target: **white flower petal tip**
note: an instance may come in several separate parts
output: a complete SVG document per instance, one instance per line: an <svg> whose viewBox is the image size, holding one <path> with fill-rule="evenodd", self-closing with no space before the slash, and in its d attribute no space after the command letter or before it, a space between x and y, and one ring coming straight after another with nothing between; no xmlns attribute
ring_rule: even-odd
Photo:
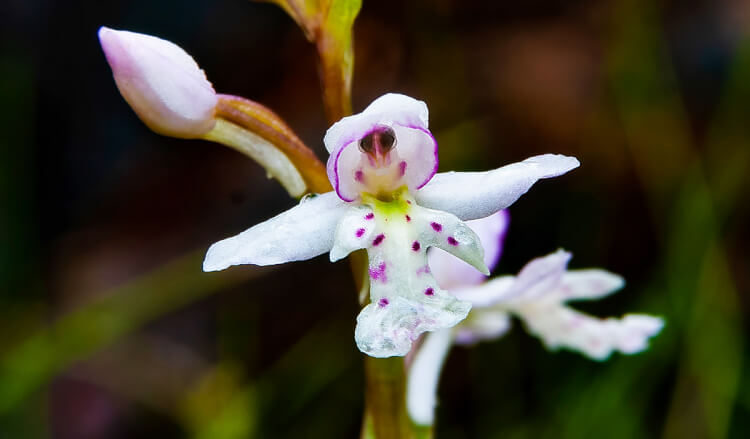
<svg viewBox="0 0 750 439"><path fill-rule="evenodd" d="M99 41L111 68L119 91L141 120L153 131L168 136L184 138L197 138L210 131L214 124L214 110L218 100L215 91L203 72L191 56L178 46L168 41L149 35L101 27L98 33Z"/></svg>
<svg viewBox="0 0 750 439"><path fill-rule="evenodd" d="M428 128L428 111L425 103L401 94L387 94L375 100L361 113L343 118L328 129L324 141L330 155L327 165L328 176L339 196L346 201L357 201L362 193L390 192L405 184L414 191L425 185L437 171L438 164L437 143Z"/></svg>
<svg viewBox="0 0 750 439"><path fill-rule="evenodd" d="M415 194L416 201L423 206L452 213L464 220L469 220L483 218L508 207L531 188L538 180L562 175L579 166L580 162L574 157L552 154L536 156L488 172L450 172L437 174Z"/></svg>
<svg viewBox="0 0 750 439"><path fill-rule="evenodd" d="M203 266L204 271L219 271L233 265L250 264L263 266L308 259L330 251L333 245L333 237L336 226L348 207L332 191L324 194L304 199L301 203L277 216L255 226L237 235L215 243L208 250Z"/></svg>
<svg viewBox="0 0 750 439"><path fill-rule="evenodd" d="M597 269L582 269L580 270L572 270L565 273L556 291L556 293L561 300L581 300L596 299L604 297L620 290L624 287L625 281L623 277L605 270Z"/></svg>
<svg viewBox="0 0 750 439"><path fill-rule="evenodd" d="M397 296L390 298L381 297L377 302L368 305L358 314L355 335L355 340L358 347L365 354L378 358L385 358L395 356L405 356L410 350L414 341L423 333L452 327L468 316L471 305L467 302L459 301L446 292L436 288L431 290L429 295L418 298Z"/></svg>
<svg viewBox="0 0 750 439"><path fill-rule="evenodd" d="M657 317L640 314L627 315L621 319L614 318L600 319L593 317L565 308L561 308L550 312L545 322L540 315L534 318L523 317L530 331L540 336L547 347L553 350L564 348L579 352L594 360L603 361L609 358L615 352L620 352L627 355L635 354L648 349L648 340L659 333L664 325L663 319Z"/></svg>

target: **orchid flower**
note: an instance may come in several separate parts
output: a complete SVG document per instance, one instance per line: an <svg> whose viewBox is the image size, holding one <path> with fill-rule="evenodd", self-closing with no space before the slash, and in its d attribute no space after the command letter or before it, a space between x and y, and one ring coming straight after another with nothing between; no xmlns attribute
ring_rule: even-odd
<svg viewBox="0 0 750 439"><path fill-rule="evenodd" d="M566 270L571 254L562 250L533 260L526 264L517 276L501 276L485 282L483 274L449 257L443 252L430 250L428 257L430 266L439 284L461 300L467 301L474 306L468 317L454 328L438 331L427 336L415 356L409 372L407 404L410 415L417 424L430 425L433 421L437 385L442 365L452 345L470 345L483 340L495 340L510 330L512 316L519 318L530 333L540 338L550 350L564 348L577 351L592 359L605 361L615 350L625 354L633 354L647 349L649 338L657 335L663 326L662 318L640 314L630 314L620 319L614 318L601 319L576 311L565 304L569 301L599 299L615 292L624 286L623 277L600 269ZM508 211L502 211L489 217L467 223L477 234L484 245L487 264L491 270L499 259L509 220Z"/></svg>
<svg viewBox="0 0 750 439"><path fill-rule="evenodd" d="M323 140L330 154L326 169L334 191L305 199L298 205L237 235L215 243L209 249L204 262L204 271L221 270L236 264L270 265L309 259L329 251L331 261L336 261L359 249L367 249L369 262L370 302L358 315L355 339L360 351L375 357L404 356L421 333L451 327L466 317L471 306L469 302L457 299L439 287L427 263L426 249L434 246L462 259L479 271L488 274L480 239L463 221L489 215L512 204L538 180L563 174L579 165L575 158L552 154L538 156L488 172L456 172L436 174L438 166L437 143L428 128L428 111L425 103L401 94L387 94L373 101L362 113L346 117L330 127Z"/></svg>

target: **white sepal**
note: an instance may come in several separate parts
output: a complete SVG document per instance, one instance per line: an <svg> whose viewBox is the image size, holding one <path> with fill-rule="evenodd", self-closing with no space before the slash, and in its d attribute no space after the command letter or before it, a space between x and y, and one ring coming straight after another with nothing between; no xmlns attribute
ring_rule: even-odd
<svg viewBox="0 0 750 439"><path fill-rule="evenodd" d="M575 158L562 155L547 154L537 156L490 171L482 172L456 172L438 173L423 187L415 193L416 200L422 206L451 213L463 220L483 218L508 207L531 188L538 180L559 176L579 166L579 161Z"/></svg>
<svg viewBox="0 0 750 439"><path fill-rule="evenodd" d="M249 264L264 266L309 259L330 251L333 245L334 232L339 221L349 207L337 197L334 191L304 199L296 206L235 236L225 239L214 244L208 250L203 266L204 271L213 271L222 270L232 265Z"/></svg>

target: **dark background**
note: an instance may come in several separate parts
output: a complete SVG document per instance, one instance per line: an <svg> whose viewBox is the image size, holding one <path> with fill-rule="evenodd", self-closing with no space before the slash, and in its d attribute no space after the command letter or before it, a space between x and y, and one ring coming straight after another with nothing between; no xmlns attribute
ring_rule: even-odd
<svg viewBox="0 0 750 439"><path fill-rule="evenodd" d="M0 129L0 438L252 437L357 437L363 405L363 364L352 338L358 306L346 263L328 264L327 257L265 269L238 267L217 275L199 271L203 253L210 244L291 207L294 201L252 161L227 148L206 142L165 138L149 132L120 97L95 35L101 25L156 35L177 43L195 58L219 92L240 95L272 107L323 159L324 118L314 50L293 21L276 5L239 0L41 1L5 0L0 7ZM574 253L571 268L602 267L625 276L627 287L612 298L578 307L604 317L638 311L664 316L668 324L646 353L597 363L570 352L550 353L518 325L502 340L452 352L441 382L437 429L438 438L742 438L750 434L750 381L746 361L749 276L747 171L750 164L750 4L746 1L571 1L483 2L366 0L355 26L354 111L387 91L402 92L428 102L431 128L441 146L441 170L484 170L550 151L579 157L582 167L561 178L541 182L511 208L512 223L499 273L515 273L528 260L562 247Z"/></svg>

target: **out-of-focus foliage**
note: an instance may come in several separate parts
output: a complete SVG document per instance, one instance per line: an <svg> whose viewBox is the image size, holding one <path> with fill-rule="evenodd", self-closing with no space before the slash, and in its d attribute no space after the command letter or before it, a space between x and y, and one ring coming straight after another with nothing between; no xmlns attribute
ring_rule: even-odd
<svg viewBox="0 0 750 439"><path fill-rule="evenodd" d="M358 303L347 267L322 260L264 270L243 266L215 275L200 272L200 256L210 243L278 213L295 202L256 165L235 152L200 142L157 137L140 123L119 95L95 38L100 25L154 34L178 43L198 59L217 89L259 101L281 115L323 159L322 136L327 126L316 71L316 49L280 7L242 0L79 2L7 2L0 6L0 96L4 139L0 159L0 437L122 438L141 437L353 437L359 434L363 409L363 365L352 338ZM441 169L476 170L494 167L539 153L556 152L578 156L582 168L559 180L538 185L511 209L512 223L499 273L515 273L527 260L563 247L577 255L572 268L600 266L627 278L626 289L604 302L581 305L595 314L616 315L628 310L664 315L668 325L645 354L594 363L569 352L551 353L517 328L498 342L452 352L441 380L437 438L584 438L681 437L742 438L750 434L750 378L747 329L749 279L747 186L750 173L750 14L744 1L653 2L632 0L593 2L464 2L452 0L403 2L365 0L355 23L354 109L387 91L405 92L429 103L432 127L441 148Z"/></svg>

